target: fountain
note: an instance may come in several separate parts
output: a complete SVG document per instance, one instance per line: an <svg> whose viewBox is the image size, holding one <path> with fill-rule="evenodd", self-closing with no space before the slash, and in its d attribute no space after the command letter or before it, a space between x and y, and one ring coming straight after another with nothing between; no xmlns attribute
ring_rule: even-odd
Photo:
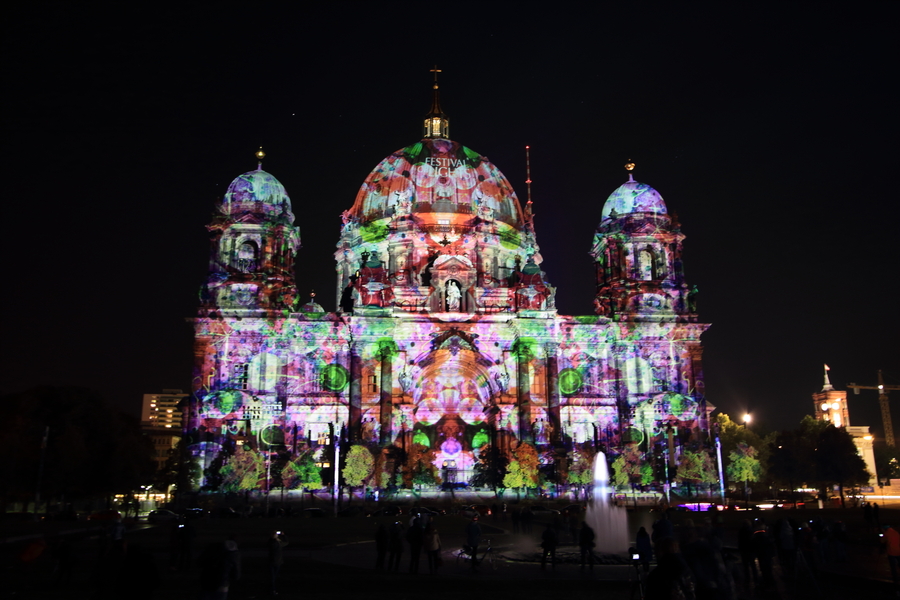
<svg viewBox="0 0 900 600"><path fill-rule="evenodd" d="M612 489L609 484L609 473L606 456L603 452L598 452L595 458L593 471L594 479L593 496L588 506L585 519L595 532L596 551L601 554L620 554L626 552L629 547L630 541L627 528L627 514L625 509L613 505L611 501Z"/></svg>

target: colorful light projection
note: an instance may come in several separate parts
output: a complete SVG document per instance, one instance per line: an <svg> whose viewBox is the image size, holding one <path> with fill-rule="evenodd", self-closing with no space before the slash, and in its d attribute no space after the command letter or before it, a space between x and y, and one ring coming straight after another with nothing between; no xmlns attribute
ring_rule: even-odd
<svg viewBox="0 0 900 600"><path fill-rule="evenodd" d="M343 228L335 256L338 264L338 292L344 312L367 310L373 315L380 309L400 309L410 312L448 312L487 313L526 310L552 310L555 293L540 270L541 257L534 234L530 208L523 211L509 182L488 160L458 143L440 139L427 139L388 156L365 180L353 206L342 214Z"/></svg>
<svg viewBox="0 0 900 600"><path fill-rule="evenodd" d="M485 158L450 140L426 139L387 157L365 180L353 206L344 213L336 254L340 312L327 312L312 300L298 309L291 265L300 242L287 195L274 178L260 170L241 175L231 186L212 223L213 260L196 324L196 375L187 435L208 486L215 487L224 465L257 452L271 470L271 462L325 466L337 440L370 446L381 469L397 468L390 447L410 452L418 445L427 448L442 476L456 482L471 481L485 446L510 457L520 441L534 445L545 464L555 460L552 448L591 448L615 452L633 441L645 449L660 442L671 424L686 436L705 428L700 337L706 326L697 322L695 293L685 284L680 256L683 236L656 190L629 180L605 204L593 247L598 287L595 316L559 316L554 307L555 291L542 271L530 204L523 211L508 181ZM274 484L261 473L257 490ZM294 467L287 480L302 485Z"/></svg>

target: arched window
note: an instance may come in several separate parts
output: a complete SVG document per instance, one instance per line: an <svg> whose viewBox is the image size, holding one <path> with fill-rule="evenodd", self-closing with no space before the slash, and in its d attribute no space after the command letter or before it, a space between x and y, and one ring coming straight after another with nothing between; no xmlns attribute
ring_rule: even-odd
<svg viewBox="0 0 900 600"><path fill-rule="evenodd" d="M638 252L638 275L641 280L647 281L657 279L656 256L652 248L648 246Z"/></svg>
<svg viewBox="0 0 900 600"><path fill-rule="evenodd" d="M241 243L236 252L236 265L239 270L243 272L250 272L256 269L257 257L257 246L252 242L246 241Z"/></svg>

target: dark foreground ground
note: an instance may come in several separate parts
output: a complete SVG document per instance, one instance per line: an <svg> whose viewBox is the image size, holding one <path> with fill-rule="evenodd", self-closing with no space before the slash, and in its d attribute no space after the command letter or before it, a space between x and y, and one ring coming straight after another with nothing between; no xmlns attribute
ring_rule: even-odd
<svg viewBox="0 0 900 600"><path fill-rule="evenodd" d="M367 600L429 598L513 598L517 600L563 598L567 600L607 598L611 600L641 598L634 582L635 569L629 565L604 565L582 570L577 562L577 549L566 531L560 534L559 565L541 571L538 546L543 524L536 523L531 533L513 533L510 521L483 520L484 536L492 541L496 558L493 567L485 564L473 571L468 561L455 558L464 538L465 519L444 515L435 520L443 543L444 564L435 576L429 575L423 557L418 574L410 574L408 549L397 573L375 571L374 518L267 519L197 520L192 546L193 560L188 567L177 571L171 567L171 526L137 526L127 532L128 549L133 559L127 568L114 567L102 555L105 537L83 523L50 523L3 529L1 598L38 600L62 598L193 599L199 596L197 558L205 547L235 534L242 553L243 578L231 588L229 599L269 598L266 540L276 528L285 531L290 541L278 584L279 598L358 598ZM846 560L833 559L798 570L792 577L781 573L775 590L761 590L737 581L737 598L831 599L895 597L884 556L879 550L873 533L855 511L786 511L790 517L807 519L821 516L846 522L851 539ZM59 573L57 542L65 531L71 557L71 573ZM734 545L738 524L747 514L730 514L726 516L726 544ZM629 515L631 528L647 525L657 516L644 512ZM690 517L698 524L706 514L686 513L676 518L676 523ZM900 521L900 515L883 510L882 521ZM782 515L770 512L762 514L770 523Z"/></svg>

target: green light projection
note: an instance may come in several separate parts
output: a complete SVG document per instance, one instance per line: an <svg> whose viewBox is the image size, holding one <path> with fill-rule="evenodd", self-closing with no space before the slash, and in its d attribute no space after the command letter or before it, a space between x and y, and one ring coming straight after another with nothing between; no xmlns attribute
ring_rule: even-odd
<svg viewBox="0 0 900 600"><path fill-rule="evenodd" d="M363 242L368 243L376 243L386 239L388 232L388 228L386 224L380 221L372 221L365 224L360 228L360 232Z"/></svg>
<svg viewBox="0 0 900 600"><path fill-rule="evenodd" d="M206 399L206 405L214 411L224 415L234 412L240 409L242 405L242 395L240 391L231 389L227 389L210 394Z"/></svg>
<svg viewBox="0 0 900 600"><path fill-rule="evenodd" d="M321 384L323 388L329 391L336 392L342 391L349 385L350 377L349 373L346 368L338 364L329 364L323 368L321 376Z"/></svg>
<svg viewBox="0 0 900 600"><path fill-rule="evenodd" d="M628 439L633 442L639 445L644 442L644 434L642 430L638 428L632 427L628 427L627 430Z"/></svg>
<svg viewBox="0 0 900 600"><path fill-rule="evenodd" d="M430 441L428 437L425 432L419 430L414 433L413 439L413 444L419 444L426 447L430 447Z"/></svg>
<svg viewBox="0 0 900 600"><path fill-rule="evenodd" d="M583 378L581 374L577 369L571 368L565 368L559 374L559 387L561 392L565 395L571 395L579 393L582 389L584 384Z"/></svg>

